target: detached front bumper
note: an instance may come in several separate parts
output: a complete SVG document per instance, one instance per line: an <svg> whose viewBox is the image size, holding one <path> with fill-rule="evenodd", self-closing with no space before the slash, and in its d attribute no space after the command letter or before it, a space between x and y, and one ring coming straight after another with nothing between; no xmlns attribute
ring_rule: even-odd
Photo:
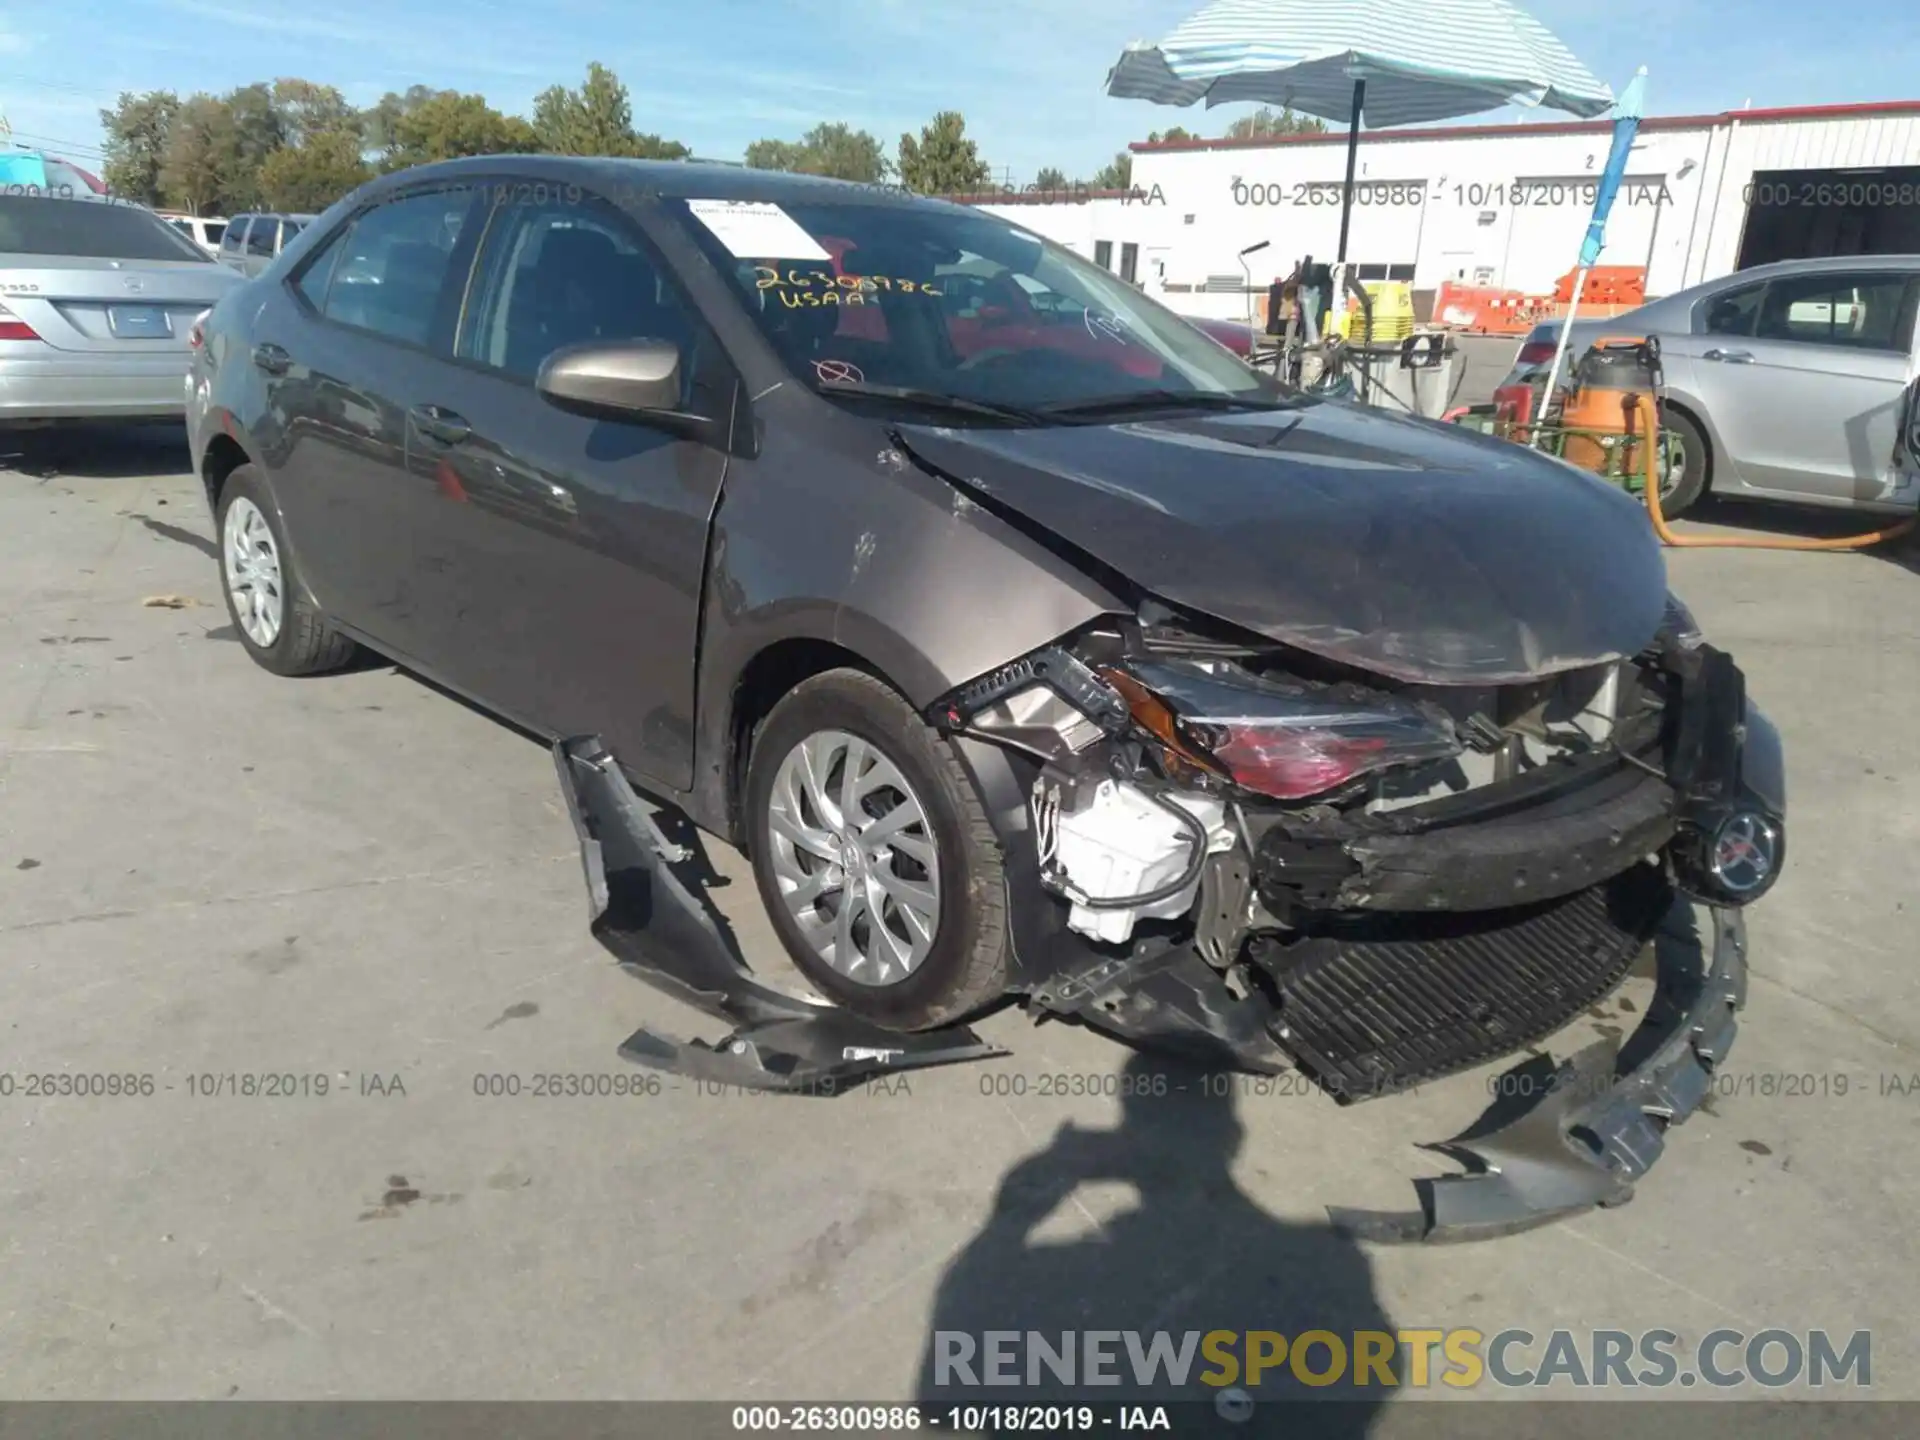
<svg viewBox="0 0 1920 1440"><path fill-rule="evenodd" d="M1492 1238L1552 1222L1595 1205L1614 1206L1631 1199L1635 1184L1663 1154L1666 1131L1689 1117L1711 1092L1712 1077L1731 1049L1747 990L1746 938L1742 911L1700 906L1679 900L1656 938L1659 991L1645 1021L1623 1048L1608 1040L1584 1050L1550 1073L1531 1061L1499 1077L1490 1117L1517 1102L1528 1109L1506 1124L1429 1147L1463 1162L1471 1173L1415 1182L1422 1208L1409 1214L1331 1209L1333 1224L1361 1238L1385 1242L1453 1243ZM1707 935L1698 929L1703 914L1711 927Z"/></svg>

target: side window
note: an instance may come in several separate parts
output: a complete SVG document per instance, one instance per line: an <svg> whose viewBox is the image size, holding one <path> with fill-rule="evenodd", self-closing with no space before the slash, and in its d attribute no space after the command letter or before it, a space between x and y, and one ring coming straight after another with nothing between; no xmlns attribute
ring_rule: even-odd
<svg viewBox="0 0 1920 1440"><path fill-rule="evenodd" d="M1765 286L1761 284L1726 292L1703 301L1697 313L1701 334L1746 337L1751 336Z"/></svg>
<svg viewBox="0 0 1920 1440"><path fill-rule="evenodd" d="M343 231L324 244L318 254L307 258L293 284L316 313L324 313L334 269L343 247Z"/></svg>
<svg viewBox="0 0 1920 1440"><path fill-rule="evenodd" d="M477 283L455 351L458 356L530 381L548 355L562 346L590 341L667 340L681 347L683 370L691 384L695 368L694 344L699 328L692 313L623 217L603 202L587 199L498 208L486 237Z"/></svg>
<svg viewBox="0 0 1920 1440"><path fill-rule="evenodd" d="M334 241L320 260L331 265L323 312L329 320L365 329L402 342L423 346L432 343L435 321L459 239L475 208L475 192L463 189L417 193L386 202L359 216L343 239Z"/></svg>
<svg viewBox="0 0 1920 1440"><path fill-rule="evenodd" d="M206 243L216 245L223 245L226 226L220 222L203 222L205 230Z"/></svg>
<svg viewBox="0 0 1920 1440"><path fill-rule="evenodd" d="M222 239L222 250L227 253L236 254L241 250L246 232L253 216L243 215L232 218Z"/></svg>
<svg viewBox="0 0 1920 1440"><path fill-rule="evenodd" d="M1904 351L1911 336L1912 318L1906 302L1912 278L1904 273L1866 273L1813 275L1775 281L1768 287L1755 332L1756 338L1852 348Z"/></svg>
<svg viewBox="0 0 1920 1440"><path fill-rule="evenodd" d="M246 238L246 250L250 256L270 257L275 254L275 243L278 223L273 216L255 216Z"/></svg>

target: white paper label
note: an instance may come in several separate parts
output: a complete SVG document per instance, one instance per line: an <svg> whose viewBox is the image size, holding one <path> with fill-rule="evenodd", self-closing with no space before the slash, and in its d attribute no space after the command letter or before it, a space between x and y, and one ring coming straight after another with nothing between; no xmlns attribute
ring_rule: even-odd
<svg viewBox="0 0 1920 1440"><path fill-rule="evenodd" d="M688 201L690 212L704 224L734 257L744 259L800 259L826 261L832 257L777 204L765 202L696 199Z"/></svg>

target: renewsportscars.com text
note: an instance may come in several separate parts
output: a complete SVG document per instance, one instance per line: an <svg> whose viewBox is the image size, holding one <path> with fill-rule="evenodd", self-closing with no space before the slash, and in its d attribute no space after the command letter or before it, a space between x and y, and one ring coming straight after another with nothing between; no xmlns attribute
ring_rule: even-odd
<svg viewBox="0 0 1920 1440"><path fill-rule="evenodd" d="M1405 1328L1394 1331L1229 1331L934 1332L934 1381L939 1387L1131 1386L1140 1390L1197 1385L1218 1388L1275 1385L1348 1388L1543 1388L1790 1387L1868 1389L1871 1385L1871 1332L1716 1329L1689 1343L1671 1330L1551 1331Z"/></svg>

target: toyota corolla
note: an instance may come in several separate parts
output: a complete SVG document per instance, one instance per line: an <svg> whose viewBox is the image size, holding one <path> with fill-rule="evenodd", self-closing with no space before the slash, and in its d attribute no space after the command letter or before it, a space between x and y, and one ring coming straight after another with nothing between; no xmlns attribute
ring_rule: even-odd
<svg viewBox="0 0 1920 1440"><path fill-rule="evenodd" d="M1686 961L1663 987L1659 1031L1589 1084L1558 1086L1549 1117L1428 1207L1422 1233L1490 1231L1625 1193L1705 1090L1745 991L1743 907L1772 885L1784 857L1784 788L1777 735L1667 586L1660 549L1631 498L1555 460L1446 426L1289 392L1113 276L986 212L822 180L697 165L499 157L425 166L373 182L315 221L267 271L204 318L188 383L192 451L217 523L225 592L246 651L278 675L334 669L364 645L559 743L579 774L630 783L745 851L787 954L835 1014L881 1042L835 1039L835 1059L876 1064L1006 1001L1243 1070L1301 1069L1346 1103L1499 1058L1550 1036L1615 988L1655 940ZM598 893L606 890L611 822L575 798Z"/></svg>

